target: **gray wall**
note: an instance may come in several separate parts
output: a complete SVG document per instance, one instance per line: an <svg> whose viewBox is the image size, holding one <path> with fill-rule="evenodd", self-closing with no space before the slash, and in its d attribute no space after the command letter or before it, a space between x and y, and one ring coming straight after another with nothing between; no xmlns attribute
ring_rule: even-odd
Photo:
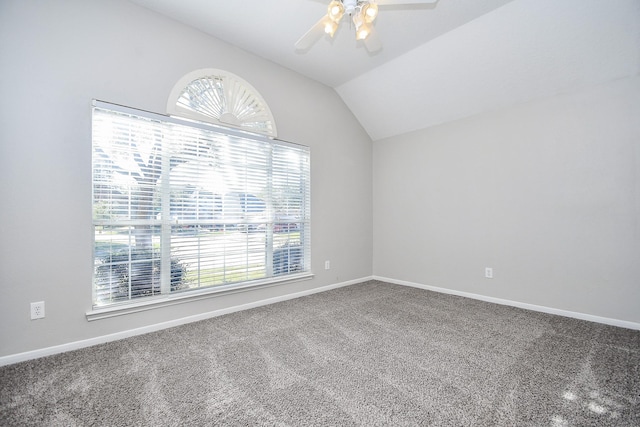
<svg viewBox="0 0 640 427"><path fill-rule="evenodd" d="M588 88L576 93L564 94L438 126L374 143L374 275L403 281L625 321L640 322L640 79L636 76ZM494 268L494 279L484 279L484 267Z"/></svg>
<svg viewBox="0 0 640 427"><path fill-rule="evenodd" d="M98 337L255 301L370 276L372 269L372 142L333 90L157 14L120 0L18 1L0 2L0 201L0 356L8 355ZM92 249L91 204L91 100L95 98L164 114L169 93L181 76L200 68L220 68L239 75L260 91L274 114L280 138L311 146L312 158L312 267L316 277L312 280L179 305L89 323L84 316L91 307ZM46 301L46 319L30 321L29 302ZM331 270L324 271L324 260L331 260Z"/></svg>

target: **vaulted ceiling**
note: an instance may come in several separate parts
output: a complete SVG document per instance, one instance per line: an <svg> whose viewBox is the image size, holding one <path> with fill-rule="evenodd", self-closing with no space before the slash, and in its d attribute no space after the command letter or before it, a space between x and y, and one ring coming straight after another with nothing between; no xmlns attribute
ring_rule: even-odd
<svg viewBox="0 0 640 427"><path fill-rule="evenodd" d="M539 98L576 90L582 87L637 74L640 69L640 3L636 0L440 0L433 5L391 6L381 9L375 24L377 34L383 45L380 51L371 54L355 37L352 29L344 21L332 40L326 35L306 51L296 51L294 43L325 14L329 0L130 0L309 77L335 89L371 137L376 140Z"/></svg>

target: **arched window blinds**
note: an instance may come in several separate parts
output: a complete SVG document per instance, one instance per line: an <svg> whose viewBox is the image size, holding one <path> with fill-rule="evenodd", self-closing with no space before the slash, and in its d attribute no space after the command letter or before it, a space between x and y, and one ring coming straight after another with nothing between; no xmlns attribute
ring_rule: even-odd
<svg viewBox="0 0 640 427"><path fill-rule="evenodd" d="M180 79L171 92L167 105L167 114L238 128L272 137L277 137L276 126L271 111L262 97L249 83L234 74L219 69L205 69L192 72Z"/></svg>

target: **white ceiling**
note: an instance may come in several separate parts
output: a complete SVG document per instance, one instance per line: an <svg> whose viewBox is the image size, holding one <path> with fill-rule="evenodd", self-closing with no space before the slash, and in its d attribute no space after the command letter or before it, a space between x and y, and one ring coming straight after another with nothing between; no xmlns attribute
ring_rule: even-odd
<svg viewBox="0 0 640 427"><path fill-rule="evenodd" d="M439 0L436 4L381 8L376 24L376 31L383 44L382 50L374 54L369 53L344 21L333 40L325 36L306 52L297 52L293 44L325 14L329 0L129 0L196 28L213 36L335 88L374 141L482 112L577 89L581 86L637 74L640 67L640 1L631 0Z"/></svg>

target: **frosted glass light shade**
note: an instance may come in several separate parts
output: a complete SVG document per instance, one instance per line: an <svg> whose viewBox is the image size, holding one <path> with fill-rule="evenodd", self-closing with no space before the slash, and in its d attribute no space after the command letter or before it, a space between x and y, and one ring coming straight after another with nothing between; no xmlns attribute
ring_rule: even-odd
<svg viewBox="0 0 640 427"><path fill-rule="evenodd" d="M342 17L344 13L344 8L343 4L339 1L335 0L329 4L328 9L328 15L330 19L334 22L339 22Z"/></svg>

